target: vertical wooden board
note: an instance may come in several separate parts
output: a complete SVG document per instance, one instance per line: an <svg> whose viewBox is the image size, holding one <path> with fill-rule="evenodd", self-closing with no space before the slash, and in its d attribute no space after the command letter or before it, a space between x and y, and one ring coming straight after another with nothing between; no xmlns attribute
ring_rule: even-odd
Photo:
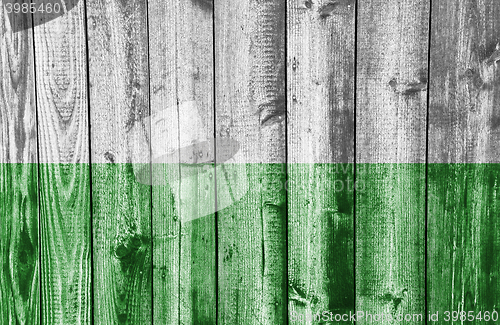
<svg viewBox="0 0 500 325"><path fill-rule="evenodd" d="M264 164L254 163L250 164L226 163L217 166L217 192L218 204L222 202L233 202L230 206L218 211L219 273L218 288L219 292L218 315L219 322L243 324L273 324L286 322L286 258L282 255L286 254L286 241L283 237L286 231L286 205L284 195L286 183L285 172L285 164L270 163ZM242 197L237 200L231 197L235 194ZM232 175L232 179L226 181L225 177Z"/></svg>
<svg viewBox="0 0 500 325"><path fill-rule="evenodd" d="M286 322L286 229L285 166L286 158L285 121L286 117L285 86L285 15L286 5L284 1L215 1L215 102L216 134L218 138L229 138L239 142L239 150L233 158L222 162L219 155L222 148L216 147L217 157L216 166L218 253L218 324L280 324Z"/></svg>
<svg viewBox="0 0 500 325"><path fill-rule="evenodd" d="M428 310L438 312L451 311L480 313L498 311L500 288L498 280L499 250L499 237L497 215L497 164L500 160L498 122L500 117L496 108L498 104L499 74L498 70L496 44L500 42L500 2L484 0L480 1L441 1L433 4L431 27L431 52L429 124L429 162L437 165L430 165L428 252ZM479 324L485 321L475 320L470 324Z"/></svg>
<svg viewBox="0 0 500 325"><path fill-rule="evenodd" d="M2 272L0 282L0 319L3 324L40 324L39 293L39 272L38 217L37 165L32 163L1 163L0 168L0 230L2 235L0 245L2 265Z"/></svg>
<svg viewBox="0 0 500 325"><path fill-rule="evenodd" d="M389 324L392 318L395 324L405 323L422 324L425 314L425 194L425 164L400 163L402 164L358 164L356 174L356 310L366 315L357 317L358 323L367 324L378 321L365 314L384 315L380 322Z"/></svg>
<svg viewBox="0 0 500 325"><path fill-rule="evenodd" d="M296 163L289 166L289 176L287 186L289 193L289 262L289 321L304 324L335 323L335 318L331 316L337 314L344 315L354 311L354 269L353 212L354 184L353 179L353 164L313 163ZM338 323L349 323L352 319L348 319Z"/></svg>
<svg viewBox="0 0 500 325"><path fill-rule="evenodd" d="M353 206L354 118L354 71L355 1L316 1L288 0L287 4L288 18L287 70L288 78L288 185L288 298L290 321L298 321L304 325L330 320L330 318L312 319L311 314L329 312L342 314L354 310L354 293Z"/></svg>
<svg viewBox="0 0 500 325"><path fill-rule="evenodd" d="M428 272L428 310L434 314L439 312L439 319L453 321L453 313L450 317L445 312L458 312L458 323L462 315L469 317L468 311L473 311L474 318L465 322L472 324L483 324L485 320L475 319L480 311L483 318L486 312L491 316L493 312L499 313L498 303L500 296L498 273L500 268L499 249L500 249L498 211L499 206L498 199L500 177L499 164L460 164L430 164L429 169L429 195L428 212L429 218L428 245L429 249Z"/></svg>
<svg viewBox="0 0 500 325"><path fill-rule="evenodd" d="M150 68L150 99L151 109L150 132L152 171L151 178L152 182L153 230L153 324L177 324L180 320L180 246L181 238L179 212L176 208L175 203L180 194L179 187L171 186L167 179L168 175L179 175L178 164L174 163L162 163L161 157L167 154L171 154L179 147L179 121L177 83L178 75L176 60L178 53L176 41L178 14L178 2L174 0L148 0L148 17ZM174 155L174 161L179 161L178 153Z"/></svg>
<svg viewBox="0 0 500 325"><path fill-rule="evenodd" d="M498 94L500 73L494 60L500 55L495 49L500 40L500 2L492 0L472 1L465 0L461 1L441 1L433 3L431 27L431 85L429 117L429 163L498 163L500 159L499 139L500 135L500 114L496 109L500 99Z"/></svg>
<svg viewBox="0 0 500 325"><path fill-rule="evenodd" d="M420 324L418 315L425 316L425 172L426 150L427 77L429 2L420 0L406 1L391 1L369 0L359 2L358 9L356 148L356 183L362 187L356 193L356 310L372 314L383 314L396 319L394 323L403 323L396 317L408 314L412 316L409 323ZM362 316L356 320L361 324L370 323L370 319Z"/></svg>
<svg viewBox="0 0 500 325"><path fill-rule="evenodd" d="M110 0L87 1L87 13L89 65L89 88L91 137L93 242L94 322L101 324L144 324L151 323L152 308L151 211L151 185L138 183L134 175L135 168L150 164L148 136L150 125L143 119L149 115L149 93L147 19L147 3L142 0L125 2Z"/></svg>
<svg viewBox="0 0 500 325"><path fill-rule="evenodd" d="M41 262L41 303L42 323L55 324L87 324L91 322L91 266L90 199L87 84L84 3L80 1L74 8L61 17L34 28L37 95L39 157L40 165L40 211L41 217L40 228L41 244L40 248ZM33 15L35 22L43 18L45 13L37 12Z"/></svg>
<svg viewBox="0 0 500 325"><path fill-rule="evenodd" d="M210 157L202 150L196 150L192 153L199 156L194 161L202 161L201 154L209 160L207 164L184 165L186 159L181 157L179 188L181 230L180 245L180 324L216 324L216 279L215 194L215 174L213 161L214 157ZM176 8L177 19L175 39L177 48L176 64L177 72L177 93L179 121L179 152L185 152L191 145L198 146L207 145L207 151L213 153L215 149L214 138L213 69L213 5L212 1L188 0L180 0ZM196 175L192 175L193 169L197 171Z"/></svg>
<svg viewBox="0 0 500 325"><path fill-rule="evenodd" d="M0 9L0 155L0 256L2 267L0 274L0 324L40 324L39 293L39 238L38 189L36 119L32 29L25 29L31 25L32 21L20 20L15 21L23 31L14 33L3 5Z"/></svg>

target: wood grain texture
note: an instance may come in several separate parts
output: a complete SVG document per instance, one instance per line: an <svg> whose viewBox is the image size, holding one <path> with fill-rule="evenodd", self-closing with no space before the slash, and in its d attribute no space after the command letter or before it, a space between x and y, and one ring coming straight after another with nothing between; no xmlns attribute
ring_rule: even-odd
<svg viewBox="0 0 500 325"><path fill-rule="evenodd" d="M428 242L428 309L442 312L446 310L483 312L495 310L500 311L498 306L500 288L498 279L500 239L498 229L498 163L500 159L498 123L499 119L498 106L499 75L495 47L500 41L500 4L496 1L441 1L433 4L431 27L431 47L429 141L429 165ZM483 323L478 320L469 324Z"/></svg>
<svg viewBox="0 0 500 325"><path fill-rule="evenodd" d="M425 164L426 158L427 70L429 1L385 1L373 0L359 2L358 9L356 150L356 182L361 187L356 193L356 309L367 313L388 315L394 317L400 314L425 314ZM367 318L358 319L359 324L371 323ZM420 324L418 318L408 323Z"/></svg>
<svg viewBox="0 0 500 325"><path fill-rule="evenodd" d="M94 322L101 324L149 324L152 320L151 198L151 186L138 183L134 175L134 168L149 163L149 141L148 136L150 125L143 121L149 114L149 92L147 18L146 2L142 0L125 2L110 0L100 0L87 2L87 20L89 44L89 89L91 117L91 136L93 243Z"/></svg>
<svg viewBox="0 0 500 325"><path fill-rule="evenodd" d="M306 316L325 311L341 313L354 309L353 199L354 125L354 65L355 1L306 1L288 0L287 4L288 16L288 51L287 55L288 91L288 193L288 292L290 320L306 324L318 323L319 319L313 320Z"/></svg>
<svg viewBox="0 0 500 325"><path fill-rule="evenodd" d="M213 152L214 122L213 117L213 62L212 7L206 3L195 1L150 2L151 69L152 102L151 139L152 144L154 211L154 239L155 276L154 315L154 322L212 324L216 322L215 218L215 174L213 164L198 164L204 155L196 146L209 143L208 151ZM163 15L168 15L167 21Z"/></svg>
<svg viewBox="0 0 500 325"><path fill-rule="evenodd" d="M36 120L33 45L32 31L25 31L18 33L13 32L4 7L0 9L0 60L1 73L0 102L1 106L0 133L0 140L2 144L0 148L0 163L37 163ZM26 20L16 20L14 24L27 29L33 22Z"/></svg>
<svg viewBox="0 0 500 325"><path fill-rule="evenodd" d="M500 133L499 125L500 115L496 108L500 99L498 93L500 76L496 63L488 61L495 52L495 45L500 42L500 4L496 1L441 1L433 4L431 28L431 91L429 121L429 143L433 145L429 149L429 163L500 163L500 149L499 145Z"/></svg>
<svg viewBox="0 0 500 325"><path fill-rule="evenodd" d="M214 164L209 164L197 164L187 167L180 167L179 187L181 204L179 213L181 222L180 252L180 324L216 324L216 292L217 288L216 265L215 180ZM177 53L176 59L177 75L177 93L179 120L179 150L193 143L203 143L214 138L214 116L213 93L214 89L213 52L213 5L199 0L180 0L176 8L177 20L175 37ZM215 152L215 143L211 141L209 151ZM193 167L199 171L195 177L190 175Z"/></svg>
<svg viewBox="0 0 500 325"><path fill-rule="evenodd" d="M441 320L446 316L445 311L466 312L473 311L475 318L481 311L481 316L487 311L490 315L494 311L500 313L498 303L500 296L499 274L500 264L499 202L498 197L499 193L500 173L499 164L431 164L429 168L428 237L428 310L434 313L439 312ZM484 321L474 319L474 321L465 321L469 324L484 324Z"/></svg>
<svg viewBox="0 0 500 325"><path fill-rule="evenodd" d="M281 324L286 322L286 197L284 188L286 155L285 124L286 115L285 94L285 1L242 0L215 2L215 112L217 137L235 139L241 147L230 163L217 164L217 203L229 202L233 193L245 194L231 205L218 212L218 324Z"/></svg>
<svg viewBox="0 0 500 325"><path fill-rule="evenodd" d="M0 9L0 262L0 324L287 324L333 323L323 312L343 314L356 311L393 317L410 314L412 321L356 319L358 324L421 324L420 314L439 312L443 322L446 311L500 312L500 200L500 114L497 110L500 60L500 5L497 0L315 0L90 0L65 0L66 14L48 21L48 14L35 13L33 30L23 14L12 28L3 5ZM459 313L457 323L483 324L480 320L462 321ZM235 143L238 151L225 145Z"/></svg>
<svg viewBox="0 0 500 325"><path fill-rule="evenodd" d="M84 10L83 2L79 2L77 6L60 18L34 28L37 95L39 156L40 166L40 211L41 217L40 228L41 244L40 248L41 260L41 302L42 324L89 324L91 320L91 294L90 199L87 84ZM36 13L34 17L35 21L43 18L44 13Z"/></svg>
<svg viewBox="0 0 500 325"><path fill-rule="evenodd" d="M288 188L289 192L289 237L288 241L289 261L289 309L290 321L305 324L329 323L330 315L320 319L311 319L311 315L322 315L324 311L342 315L354 311L354 267L353 218L353 192L354 188L353 175L353 164L316 164L293 164L289 166Z"/></svg>
<svg viewBox="0 0 500 325"><path fill-rule="evenodd" d="M387 319L394 318L396 325L407 321L397 321L398 317L411 316L409 323L420 324L425 313L425 164L357 164L356 176L356 310L371 314L385 314L383 323L391 323ZM375 322L371 318L357 318L358 323L366 324Z"/></svg>
<svg viewBox="0 0 500 325"><path fill-rule="evenodd" d="M39 273L39 233L37 151L36 112L32 30L25 30L14 34L2 5L0 12L0 184L0 256L2 267L0 274L0 324L40 324ZM31 25L31 21L19 20L13 23L22 30Z"/></svg>
<svg viewBox="0 0 500 325"><path fill-rule="evenodd" d="M175 205L175 199L179 197L180 192L178 187L171 187L165 176L169 174L177 175L179 167L174 164L155 164L155 159L173 151L179 147L179 123L177 83L178 78L176 41L178 14L177 7L179 3L175 0L149 0L148 5L148 18L150 65L150 92L151 114L160 116L151 120L150 138L151 144L152 174L153 236L153 324L178 324L180 320L180 258L181 228L178 210Z"/></svg>

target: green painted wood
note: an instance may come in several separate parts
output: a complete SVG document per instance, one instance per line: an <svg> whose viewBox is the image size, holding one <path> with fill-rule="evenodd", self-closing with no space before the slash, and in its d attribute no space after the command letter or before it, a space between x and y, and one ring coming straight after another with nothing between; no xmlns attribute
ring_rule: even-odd
<svg viewBox="0 0 500 325"><path fill-rule="evenodd" d="M217 214L218 258L218 324L281 324L286 322L286 194L284 190L286 153L285 126L286 113L285 96L285 17L286 3L282 1L237 1L215 1L215 105L216 133L218 138L232 138L240 144L239 152L230 160L216 163L217 202L219 210ZM215 147L218 154L221 148Z"/></svg>
<svg viewBox="0 0 500 325"><path fill-rule="evenodd" d="M425 313L425 164L402 163L398 164L384 164L357 164L356 177L356 310L369 314L383 314L384 319L379 319L380 323L389 324L391 319L395 319L396 324L402 323L421 324ZM357 318L358 323L366 324L375 322L371 318L365 316ZM398 319L407 315L412 315L409 321Z"/></svg>
<svg viewBox="0 0 500 325"><path fill-rule="evenodd" d="M1 288L0 318L3 324L40 324L39 276L38 191L37 186L37 165L32 163L17 164L13 163L1 163L0 168L0 204L1 256L3 265L0 284Z"/></svg>
<svg viewBox="0 0 500 325"><path fill-rule="evenodd" d="M151 186L137 182L133 168L149 163L149 140L147 136L150 126L141 120L149 115L149 88L147 22L146 1L95 1L87 2L87 20L89 45L89 94L91 117L91 135L93 247L94 322L101 324L147 324L152 322L152 295Z"/></svg>
<svg viewBox="0 0 500 325"><path fill-rule="evenodd" d="M40 185L41 199L40 203L41 219L40 227L41 245L40 253L41 257L41 308L42 318L41 323L63 324L67 323L90 324L91 320L91 282L90 231L89 168L87 164L41 164L40 169Z"/></svg>
<svg viewBox="0 0 500 325"><path fill-rule="evenodd" d="M286 259L283 255L286 251L286 243L283 239L286 229L286 208L284 190L285 183L284 164L246 164L230 163L217 167L223 171L217 175L218 202L231 200L231 192L247 192L229 207L218 211L219 275L218 285L219 289L218 320L223 323L250 324L272 324L286 322L285 304L286 298ZM223 177L235 173L229 184L233 186L225 191L221 185ZM277 323L273 319L282 319Z"/></svg>
<svg viewBox="0 0 500 325"><path fill-rule="evenodd" d="M427 73L429 1L387 1L371 0L358 3L356 147L356 181L360 188L356 192L356 310L372 314L383 314L396 319L394 324L422 324L420 320L412 317L409 322L397 320L398 315L425 314L425 168L426 154ZM370 324L368 317L357 318L358 324Z"/></svg>
<svg viewBox="0 0 500 325"><path fill-rule="evenodd" d="M304 324L316 324L323 319L312 319L311 315L325 312L342 313L354 310L354 238L353 199L354 182L353 173L354 151L354 72L355 1L287 1L288 21L287 67L288 93L287 146L288 168L288 294L289 320Z"/></svg>
<svg viewBox="0 0 500 325"><path fill-rule="evenodd" d="M446 311L464 313L468 318L468 311L473 311L474 319L463 322L469 324L485 324L484 320L475 319L481 311L482 317L495 311L500 314L498 303L500 296L500 289L498 279L500 267L500 233L499 211L500 169L498 164L433 164L429 165L428 238L428 308L431 313L439 312L439 319L446 320ZM461 323L461 318L455 319L455 324ZM454 320L452 313L450 322ZM458 313L458 317L465 315Z"/></svg>
<svg viewBox="0 0 500 325"><path fill-rule="evenodd" d="M151 323L152 311L152 295L151 226L151 186L136 183L132 164L96 164L92 164L93 219L94 281L94 321L104 324L124 324L137 323L146 324Z"/></svg>
<svg viewBox="0 0 500 325"><path fill-rule="evenodd" d="M2 268L0 272L0 324L40 324L39 250L38 175L37 169L36 108L34 92L33 38L31 29L13 33L3 6L0 9L0 158L0 257ZM31 25L31 21L19 20L16 23L21 30Z"/></svg>
<svg viewBox="0 0 500 325"><path fill-rule="evenodd" d="M288 183L289 233L288 247L289 257L289 320L301 324L317 324L322 322L335 323L329 312L344 315L354 311L354 278L353 201L354 197L353 164L313 163L297 163L289 165Z"/></svg>
<svg viewBox="0 0 500 325"><path fill-rule="evenodd" d="M500 41L500 4L496 1L443 1L433 4L431 27L431 50L429 134L429 168L428 239L428 311L440 312L442 318L445 311L486 312L499 311L500 285L498 279L500 255L497 206L499 147L498 116L498 76L495 47ZM484 324L483 319L465 322L471 324Z"/></svg>
<svg viewBox="0 0 500 325"><path fill-rule="evenodd" d="M38 119L39 166L40 198L40 247L41 315L43 324L91 324L91 277L90 186L88 120L85 20L83 2L81 1L71 11L59 18L34 28L37 103ZM45 13L37 12L34 16L35 21L42 19Z"/></svg>

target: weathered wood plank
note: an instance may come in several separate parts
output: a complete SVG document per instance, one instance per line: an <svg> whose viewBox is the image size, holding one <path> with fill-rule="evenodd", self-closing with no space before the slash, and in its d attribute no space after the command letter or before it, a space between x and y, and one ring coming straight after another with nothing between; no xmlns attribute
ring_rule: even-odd
<svg viewBox="0 0 500 325"><path fill-rule="evenodd" d="M500 267L500 238L498 214L498 165L500 161L498 104L499 78L495 47L500 41L500 2L491 0L474 1L441 1L433 3L431 27L431 52L429 126L429 161L428 246L428 310L434 312L440 311L440 317L444 317L444 311L473 311L476 316L480 312L499 310L500 286L498 271ZM481 324L485 322L476 320L466 323Z"/></svg>
<svg viewBox="0 0 500 325"><path fill-rule="evenodd" d="M398 315L420 314L424 317L425 307L425 185L427 94L427 71L429 2L421 0L403 1L368 0L359 2L358 9L356 148L356 185L356 310L372 314L381 314L396 318L395 324L404 323L421 324L417 317L408 322L397 320ZM369 318L357 318L358 324L370 323Z"/></svg>
<svg viewBox="0 0 500 325"><path fill-rule="evenodd" d="M344 315L354 311L354 279L353 212L353 164L315 163L297 163L290 165L288 182L289 196L289 261L289 309L290 321L302 324L315 324L332 321L330 313Z"/></svg>
<svg viewBox="0 0 500 325"><path fill-rule="evenodd" d="M498 163L500 159L499 128L500 115L496 109L500 99L497 95L499 75L497 71L497 65L491 60L499 54L495 50L496 43L500 43L500 2L487 0L475 1L462 0L464 1L441 1L433 4L431 28L431 90L429 124L429 156L429 163Z"/></svg>
<svg viewBox="0 0 500 325"><path fill-rule="evenodd" d="M213 89L213 62L212 7L210 3L191 1L172 1L167 3L154 1L150 5L151 61L152 106L154 114L151 118L152 164L152 174L154 205L164 210L154 214L155 232L155 267L159 273L153 277L160 288L155 296L154 320L160 322L167 320L171 322L210 324L216 323L215 218L215 181L213 164L201 164L214 152ZM163 16L168 15L168 22Z"/></svg>
<svg viewBox="0 0 500 325"><path fill-rule="evenodd" d="M291 321L298 321L302 324L318 323L319 319L311 319L311 314L325 312L342 313L354 310L354 281L353 216L354 108L354 57L355 1L323 2L288 0L288 7L288 144L288 223L289 315Z"/></svg>
<svg viewBox="0 0 500 325"><path fill-rule="evenodd" d="M179 165L180 159L179 153L188 145L213 136L213 112L212 95L213 91L212 52L212 11L210 3L175 1L150 1L150 10L152 110L155 115L151 123L154 207L154 232L155 244L154 248L155 282L158 286L154 299L154 321L158 322L211 324L215 322L216 297L215 258L215 225L213 212L208 217L199 218L207 208L204 204L215 206L214 179L206 179L211 171L206 171L197 178L190 178L185 174L190 172Z"/></svg>
<svg viewBox="0 0 500 325"><path fill-rule="evenodd" d="M174 162L178 158L178 154L174 154L173 162L164 164L154 161L164 155L172 153L179 145L179 122L177 86L178 75L176 58L178 54L176 43L178 12L178 0L148 0L148 18L150 65L150 92L151 114L157 117L151 118L150 140L151 142L153 209L153 324L178 324L180 319L180 240L181 233L179 214L175 206L175 199L179 197L179 187L171 187L166 176L171 175L179 175L178 167Z"/></svg>
<svg viewBox="0 0 500 325"><path fill-rule="evenodd" d="M384 314L384 320L377 320L385 323L390 323L387 319L395 319L397 324L404 323L421 324L425 313L425 243L425 164L397 163L399 164L358 164L356 172L357 185L356 204L356 309L367 314ZM378 321L365 317L357 318L358 323L366 324ZM402 320L408 314L411 319Z"/></svg>
<svg viewBox="0 0 500 325"><path fill-rule="evenodd" d="M2 268L0 275L0 324L40 324L39 293L39 233L37 151L36 113L32 30L27 28L31 26L32 21L25 19L17 19L12 26L5 11L5 6L0 6L0 159L0 257ZM23 30L15 33L16 29Z"/></svg>
<svg viewBox="0 0 500 325"><path fill-rule="evenodd" d="M463 313L457 315L469 317L468 311L473 311L474 319L464 322L470 324L484 324L485 322L475 318L480 313L484 316L485 311L490 314L494 311L500 312L498 306L500 291L498 280L498 272L500 264L499 254L500 242L498 214L500 213L498 197L499 193L500 173L499 164L433 164L429 165L428 240L428 310L433 314L439 311L439 320L447 320L445 311Z"/></svg>
<svg viewBox="0 0 500 325"><path fill-rule="evenodd" d="M149 142L147 138L150 126L142 120L149 115L149 93L147 15L146 1L142 0L124 2L112 0L87 1L87 20L89 44L89 88L91 136L93 243L94 322L101 324L151 324L152 306L151 211L151 185L138 183L134 175L134 168L149 163Z"/></svg>
<svg viewBox="0 0 500 325"><path fill-rule="evenodd" d="M179 184L181 205L179 213L181 222L180 251L180 324L216 324L216 264L215 181L214 164L209 160L209 164L196 164L192 166L181 165ZM215 149L214 139L213 70L213 5L212 1L180 0L176 11L178 18L176 26L177 62L177 92L179 120L179 151L192 144L207 144L207 151L213 153ZM200 149L196 161L201 160L200 153L210 160ZM197 171L196 175L192 175L193 169ZM180 163L187 162L182 157Z"/></svg>
<svg viewBox="0 0 500 325"><path fill-rule="evenodd" d="M286 110L285 97L285 15L286 5L285 1L215 1L215 112L217 137L235 139L241 148L231 160L216 162L218 218L218 324L281 324L286 322L286 198L284 186L286 154L285 125ZM218 159L221 148L216 147Z"/></svg>
<svg viewBox="0 0 500 325"><path fill-rule="evenodd" d="M34 28L37 95L39 154L40 168L40 182L41 244L40 248L41 260L41 302L42 324L89 324L91 320L91 266L90 199L87 84L84 5L81 0L74 8L63 16ZM34 21L43 19L45 13L39 12L34 14Z"/></svg>

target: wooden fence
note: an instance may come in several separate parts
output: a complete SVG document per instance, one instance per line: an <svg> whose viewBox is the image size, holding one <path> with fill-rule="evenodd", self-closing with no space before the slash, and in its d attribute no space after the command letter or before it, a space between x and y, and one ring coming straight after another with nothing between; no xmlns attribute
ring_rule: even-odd
<svg viewBox="0 0 500 325"><path fill-rule="evenodd" d="M500 40L500 0L238 0L52 0L70 11L52 20L46 12L36 11L31 15L8 15L6 4L0 11L0 324L292 324L355 323L349 313L357 313L356 324L484 324L487 313L491 324L500 310L500 74L497 47ZM184 147L194 148L203 139L209 163L191 177L189 166L177 169L179 181L163 182L172 164L161 163L162 153L181 161ZM237 152L221 165L215 139L229 138L237 144ZM137 181L138 167L167 169L150 175L150 183ZM371 321L366 313L394 317ZM439 312L438 322L428 316Z"/></svg>

